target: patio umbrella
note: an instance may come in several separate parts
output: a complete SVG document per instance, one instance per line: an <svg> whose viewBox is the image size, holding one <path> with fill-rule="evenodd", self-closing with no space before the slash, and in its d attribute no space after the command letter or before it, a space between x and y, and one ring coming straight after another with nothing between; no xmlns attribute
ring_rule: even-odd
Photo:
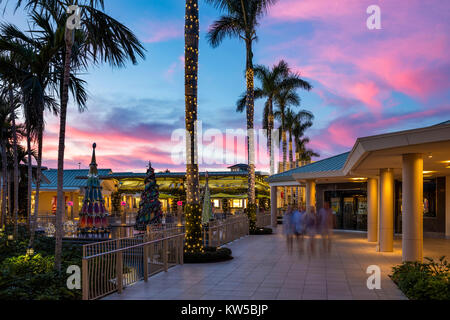
<svg viewBox="0 0 450 320"><path fill-rule="evenodd" d="M207 224L212 217L212 210L211 199L208 181L208 174L206 171L206 182L205 187L203 204L202 215L202 222L203 224Z"/></svg>

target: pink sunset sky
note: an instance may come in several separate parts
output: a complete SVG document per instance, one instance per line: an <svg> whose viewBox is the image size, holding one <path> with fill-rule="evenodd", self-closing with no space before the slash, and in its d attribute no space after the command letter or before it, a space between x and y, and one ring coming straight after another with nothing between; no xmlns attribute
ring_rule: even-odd
<svg viewBox="0 0 450 320"><path fill-rule="evenodd" d="M302 108L313 112L315 116L314 126L305 133L311 140L310 146L324 158L350 150L358 137L436 124L450 119L450 2L445 0L338 0L280 0L261 22L258 31L259 40L254 46L254 64L272 65L283 58L315 87L311 92L298 91L302 99ZM184 53L184 5L178 0L170 0L157 4L152 1L129 2L116 0L107 3L108 12L129 26L139 37L148 51L146 60L125 69L112 70L107 66L90 70L85 77L90 95L87 111L79 115L74 105L70 105L66 143L66 168L87 168L90 161L91 145L96 142L99 167L122 171L143 172L149 159L158 170L184 171L184 166L173 162L170 154L179 144L171 141L172 131L184 128ZM201 23L199 79L199 117L205 129L217 129L224 133L228 129L245 129L245 114L235 113L235 102L245 88L244 70L245 64L245 52L243 43L235 39L226 41L217 49L213 49L206 43L206 33L210 24L219 16L219 12L200 0ZM44 146L45 166L56 168L59 121L53 116L48 114ZM378 5L381 10L381 30L369 30L365 24L369 16L365 11L369 5ZM264 101L257 101L255 108L255 123L260 126ZM246 148L239 145L237 162L246 162ZM204 164L200 169L219 170L225 168L225 164ZM268 165L258 165L257 170L268 171ZM208 153L213 158L218 156Z"/></svg>

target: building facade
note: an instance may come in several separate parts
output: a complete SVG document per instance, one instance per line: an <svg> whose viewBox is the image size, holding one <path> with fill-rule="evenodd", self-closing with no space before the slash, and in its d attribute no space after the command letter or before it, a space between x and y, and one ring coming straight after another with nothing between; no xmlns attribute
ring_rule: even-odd
<svg viewBox="0 0 450 320"><path fill-rule="evenodd" d="M351 151L298 168L269 177L272 203L276 202L280 205L280 194L284 188L304 188L304 199L299 198L297 203L304 203L308 211L312 207L321 208L325 202L330 202L335 218L335 228L339 229L367 231L368 241L376 242L378 250L382 252L392 252L394 233L402 236L403 261L415 261L423 259L423 236L450 238L450 120L434 126L384 134L370 137L359 138ZM277 207L272 206L272 223L276 224Z"/></svg>

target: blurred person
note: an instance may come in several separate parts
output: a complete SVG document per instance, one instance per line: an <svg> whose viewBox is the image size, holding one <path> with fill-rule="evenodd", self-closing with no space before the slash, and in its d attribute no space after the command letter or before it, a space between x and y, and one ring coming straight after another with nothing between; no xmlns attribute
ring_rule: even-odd
<svg viewBox="0 0 450 320"><path fill-rule="evenodd" d="M314 206L310 206L307 210L304 216L304 219L305 233L308 237L307 242L307 250L308 254L310 257L314 255L315 249L315 238L317 231L317 226L316 211Z"/></svg>
<svg viewBox="0 0 450 320"><path fill-rule="evenodd" d="M294 226L293 223L293 212L291 207L290 204L287 208L287 209L283 218L283 230L286 237L288 252L290 254L292 253L293 245Z"/></svg>
<svg viewBox="0 0 450 320"><path fill-rule="evenodd" d="M320 232L322 239L322 248L325 253L330 253L331 249L331 244L332 232L334 224L333 215L329 202L325 202L323 208L319 210L318 216L319 226L318 231Z"/></svg>

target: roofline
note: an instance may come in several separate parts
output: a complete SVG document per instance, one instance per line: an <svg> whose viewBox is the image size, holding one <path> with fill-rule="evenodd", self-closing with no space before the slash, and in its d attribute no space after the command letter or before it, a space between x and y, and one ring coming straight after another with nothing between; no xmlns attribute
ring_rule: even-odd
<svg viewBox="0 0 450 320"><path fill-rule="evenodd" d="M269 177L267 180L269 183L272 182L281 182L279 181L274 181L273 179L281 178L285 177L289 177L289 175L295 180L292 175L293 173L290 174L291 171L293 171L297 170L301 168L306 168L309 166L315 165L321 162L329 160L334 158L339 157L345 154L349 153L350 152L345 152L340 154L323 159L300 167L294 168L290 170L283 172L277 174ZM329 171L319 171L316 173L323 172L331 172L331 170ZM303 174L301 173L296 173L299 174ZM283 176L280 175L284 174L283 175Z"/></svg>
<svg viewBox="0 0 450 320"><path fill-rule="evenodd" d="M404 145L394 145L383 148L370 150L366 150L363 145L364 142L372 141L389 138L401 136L406 136L410 134L416 134L425 132L429 132L441 130L450 129L450 123L443 122L445 123L426 127L399 131L388 133L365 137L359 138L356 141L344 165L343 169L343 173L346 175L357 165L368 156L370 152L375 151L406 146L421 144L419 143L410 144ZM446 141L450 138L445 138L432 141L424 141L421 143L431 143L435 142ZM450 135L442 135L442 137L449 137Z"/></svg>

